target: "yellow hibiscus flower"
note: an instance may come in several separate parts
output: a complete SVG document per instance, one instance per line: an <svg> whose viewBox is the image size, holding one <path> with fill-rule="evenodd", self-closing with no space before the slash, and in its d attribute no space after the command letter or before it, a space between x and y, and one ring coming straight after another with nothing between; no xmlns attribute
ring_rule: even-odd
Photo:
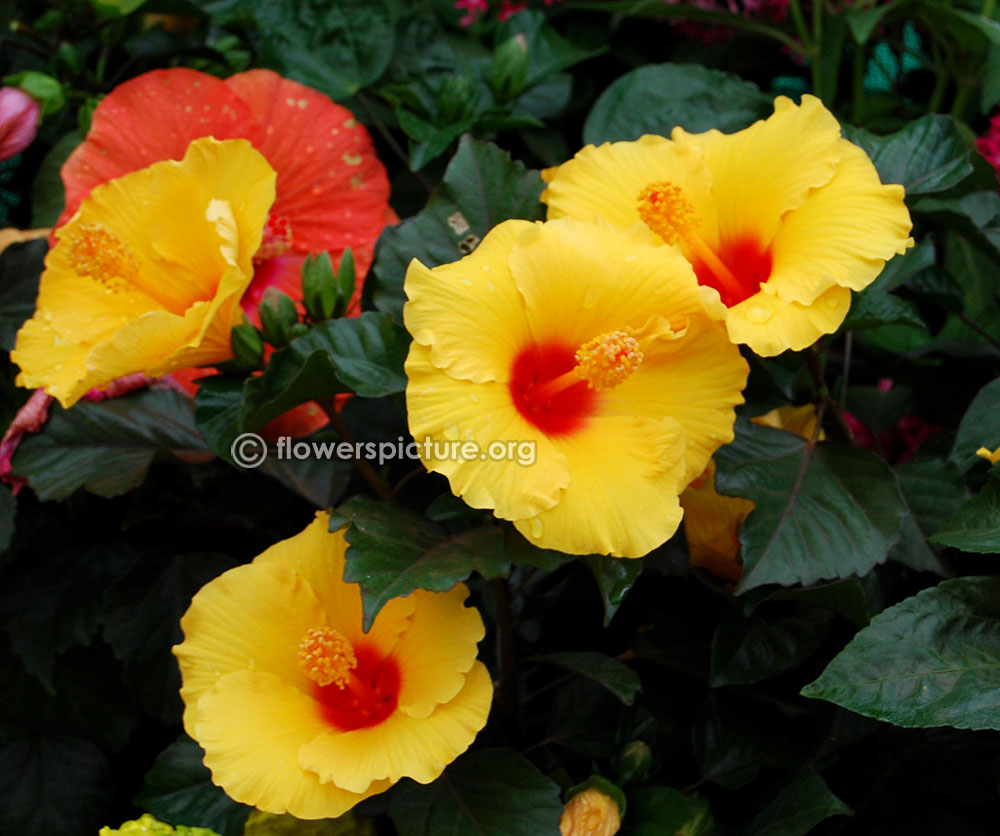
<svg viewBox="0 0 1000 836"><path fill-rule="evenodd" d="M180 369L230 359L230 328L243 320L239 300L253 277L252 257L261 244L262 231L275 193L275 172L248 141L205 138L192 142L182 161L162 161L94 188L71 220L55 232L59 240L47 256L34 316L20 329L12 359L22 368L16 383L26 387L42 387L68 408L92 388L104 388L117 378L139 372L156 377Z"/></svg>
<svg viewBox="0 0 1000 836"><path fill-rule="evenodd" d="M718 494L715 485L716 470L714 461L710 461L704 472L681 495L680 502L684 510L685 535L688 543L690 565L707 571L720 578L734 582L739 580L743 571L739 536L742 525L755 506L754 502L745 498ZM755 423L789 431L808 439L812 438L816 428L817 414L815 405L808 404L801 406L781 406L751 420Z"/></svg>
<svg viewBox="0 0 1000 836"><path fill-rule="evenodd" d="M714 130L695 135L675 127L671 139L647 134L638 140L585 147L569 162L542 173L549 185L542 196L550 218L575 217L587 221L600 216L623 228L641 221L650 238L676 247L693 266L701 284L714 290L727 309L726 323L731 339L766 357L804 348L841 325L850 306L851 290L861 291L877 277L888 259L913 245L910 219L901 185L882 185L871 161L860 148L843 138L837 121L818 98L806 95L799 106L783 96L776 99L774 115L732 135Z"/></svg>
<svg viewBox="0 0 1000 836"><path fill-rule="evenodd" d="M691 268L678 253L653 245L640 233L568 219L540 224L510 220L495 227L469 257L431 270L414 260L406 273L404 320L414 339L406 363L409 425L427 468L447 475L453 491L474 508L489 508L539 546L576 554L595 553L641 557L673 535L682 517L677 495L705 466L713 451L733 438L734 406L741 402L748 367L718 321L707 315ZM535 449L530 466L493 453L515 443ZM469 442L477 449L471 456L459 451Z"/></svg>
<svg viewBox="0 0 1000 836"><path fill-rule="evenodd" d="M566 803L559 822L560 836L615 836L621 828L621 812L616 801L595 787L590 787L575 795Z"/></svg>
<svg viewBox="0 0 1000 836"><path fill-rule="evenodd" d="M251 563L226 572L198 591L181 622L185 640L173 649L182 671L185 730L204 748L213 779L233 799L272 813L288 813L301 819L335 818L365 798L383 791L404 776L424 784L433 780L469 746L486 721L492 698L492 684L485 666L475 658L485 630L479 613L462 605L469 592L461 583L447 593L416 592L385 604L368 633L363 632L360 587L343 581L346 545L342 532L329 533L329 515L322 513L301 534L272 546Z"/></svg>

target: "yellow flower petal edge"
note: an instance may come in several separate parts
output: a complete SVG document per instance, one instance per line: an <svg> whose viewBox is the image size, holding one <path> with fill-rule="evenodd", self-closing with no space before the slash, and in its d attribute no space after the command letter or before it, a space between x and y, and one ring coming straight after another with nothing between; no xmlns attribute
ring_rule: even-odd
<svg viewBox="0 0 1000 836"><path fill-rule="evenodd" d="M841 326L850 305L850 290L861 291L877 277L888 259L914 245L902 186L882 184L865 152L842 137L837 121L816 97L805 95L800 105L778 96L772 116L732 135L712 131L693 135L677 127L670 138L645 136L634 142L607 143L582 149L572 160L543 172L548 185L542 196L550 218L572 217L590 221L599 215L622 229L641 221L650 236L680 253L691 263L700 284L712 290L728 311L726 319L730 339L765 357L804 348Z"/></svg>
<svg viewBox="0 0 1000 836"><path fill-rule="evenodd" d="M12 358L21 368L17 384L46 390L68 408L90 389L103 388L120 376L140 372L155 377L183 368L218 362L231 357L229 330L242 319L239 300L252 278L252 263L275 192L275 172L248 141L205 138L191 143L182 161L162 161L95 188L71 220L57 231L58 241L46 258L35 315L20 330Z"/></svg>
<svg viewBox="0 0 1000 836"><path fill-rule="evenodd" d="M406 363L408 420L427 469L446 475L454 492L475 508L490 508L538 546L574 554L599 553L622 557L641 557L671 537L681 521L678 493L703 470L714 449L732 439L735 405L741 402L748 368L719 320L726 310L697 284L693 269L680 253L657 244L639 224L622 231L603 220L587 223L565 217L544 223L504 222L489 233L475 253L455 263L429 269L414 261L406 274L404 320L415 336Z"/></svg>
<svg viewBox="0 0 1000 836"><path fill-rule="evenodd" d="M362 631L360 587L343 581L347 545L342 531L329 532L329 514L321 512L303 532L266 550L251 563L228 571L200 589L181 621L185 641L173 649L181 670L185 729L202 747L214 781L236 800L272 813L314 819L339 816L364 798L383 791L404 776L425 782L437 776L450 761L466 750L487 721L493 694L491 677L475 656L485 631L479 612L463 605L469 590L461 583L443 594L419 590L384 605L368 634Z"/></svg>

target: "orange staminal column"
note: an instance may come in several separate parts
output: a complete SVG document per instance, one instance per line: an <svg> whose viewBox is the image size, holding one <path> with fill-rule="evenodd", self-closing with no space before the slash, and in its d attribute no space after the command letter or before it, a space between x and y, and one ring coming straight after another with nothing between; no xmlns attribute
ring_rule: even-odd
<svg viewBox="0 0 1000 836"><path fill-rule="evenodd" d="M746 297L742 284L698 233L694 209L680 188L668 181L648 183L640 192L638 198L638 213L643 222L668 244L678 243L690 262L696 258L711 271L722 288L735 298Z"/></svg>
<svg viewBox="0 0 1000 836"><path fill-rule="evenodd" d="M355 698L360 706L373 706L378 702L379 698L371 684L365 682L354 672L358 664L351 642L338 631L330 628L313 628L308 631L299 644L298 653L299 661L308 677L319 686L335 685L339 689L349 691Z"/></svg>
<svg viewBox="0 0 1000 836"><path fill-rule="evenodd" d="M622 331L612 331L594 338L581 346L575 353L577 365L565 373L533 388L529 394L532 403L541 404L573 385L586 381L589 388L597 390L611 389L623 382L642 364L643 356L637 340Z"/></svg>

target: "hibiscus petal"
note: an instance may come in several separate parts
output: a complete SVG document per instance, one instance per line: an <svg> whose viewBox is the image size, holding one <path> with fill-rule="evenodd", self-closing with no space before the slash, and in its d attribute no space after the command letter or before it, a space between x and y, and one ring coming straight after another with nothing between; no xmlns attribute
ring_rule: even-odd
<svg viewBox="0 0 1000 836"><path fill-rule="evenodd" d="M197 722L192 733L206 751L205 764L212 772L213 780L233 799L272 813L289 813L301 819L335 818L365 798L385 790L390 785L388 781L370 782L359 792L350 792L332 783L322 783L316 774L302 768L296 759L299 747L327 729L317 702L275 676L240 670L222 677L199 701Z"/></svg>

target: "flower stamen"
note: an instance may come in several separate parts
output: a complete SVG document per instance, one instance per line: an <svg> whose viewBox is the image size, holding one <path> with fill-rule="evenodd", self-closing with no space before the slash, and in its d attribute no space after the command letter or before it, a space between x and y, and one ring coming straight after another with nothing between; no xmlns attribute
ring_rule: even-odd
<svg viewBox="0 0 1000 836"><path fill-rule="evenodd" d="M113 232L102 224L84 224L74 230L70 236L68 258L74 270L81 276L93 278L112 292L122 289L126 285L134 282L138 277L139 270L137 262L130 248Z"/></svg>
<svg viewBox="0 0 1000 836"><path fill-rule="evenodd" d="M622 331L613 331L601 335L583 344L575 353L576 366L565 373L533 388L528 395L533 404L539 405L572 386L585 381L589 389L606 390L617 386L630 376L642 364L643 356L637 340Z"/></svg>
<svg viewBox="0 0 1000 836"><path fill-rule="evenodd" d="M261 244L253 258L256 263L283 255L292 247L292 232L290 223L286 218L272 213L268 217L263 233Z"/></svg>
<svg viewBox="0 0 1000 836"><path fill-rule="evenodd" d="M693 206L679 187L667 181L648 183L640 192L638 198L638 213L643 222L668 244L678 244L690 262L696 258L714 275L721 287L734 296L740 298L745 297L744 288L736 277L698 233L698 222Z"/></svg>
<svg viewBox="0 0 1000 836"><path fill-rule="evenodd" d="M375 709L384 699L378 689L358 676L355 670L359 665L351 642L340 632L331 628L311 628L299 643L298 658L308 677L320 687L334 685L341 690L347 690L354 698L355 706L364 713L373 713Z"/></svg>

